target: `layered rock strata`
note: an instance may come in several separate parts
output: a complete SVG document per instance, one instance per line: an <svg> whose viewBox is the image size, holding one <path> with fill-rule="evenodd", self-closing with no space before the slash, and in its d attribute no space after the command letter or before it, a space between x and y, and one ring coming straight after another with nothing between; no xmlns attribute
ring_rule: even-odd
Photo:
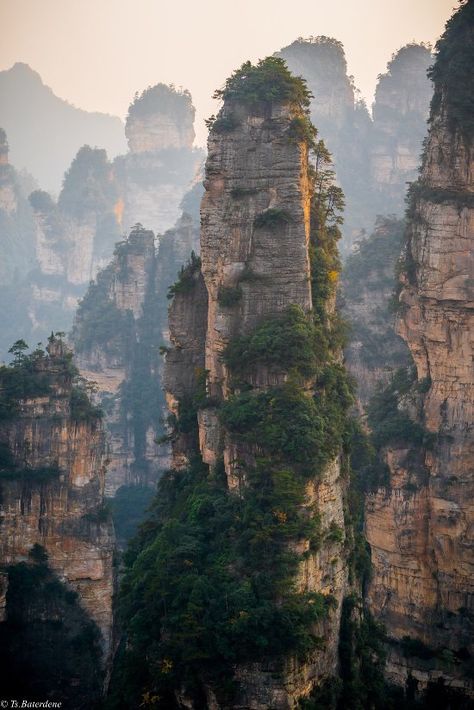
<svg viewBox="0 0 474 710"><path fill-rule="evenodd" d="M398 324L398 330L407 343L416 366L418 385L412 388L412 396L400 402L399 409L426 429L426 445L414 446L405 440L394 441L386 449L386 460L390 470L389 486L368 497L366 518L367 538L372 549L373 575L368 594L369 605L377 618L384 622L392 643L387 672L390 679L403 686L410 674L422 686L441 677L448 686L474 693L469 666L473 658L474 550L472 542L474 468L472 340L474 294L472 289L474 224L473 197L473 139L470 113L466 107L472 99L472 84L456 84L460 69L469 66L469 49L472 45L473 3L463 6L451 20L438 48L438 58L434 69L435 93L430 120L431 124L420 178L412 188Z"/></svg>
<svg viewBox="0 0 474 710"><path fill-rule="evenodd" d="M98 627L102 656L101 663L105 672L111 662L113 618L112 611L115 577L113 561L114 535L110 519L103 506L105 473L105 446L104 433L97 413L88 400L86 392L73 383L71 372L71 356L60 340L51 337L47 354L35 354L30 364L19 365L18 359L11 371L0 373L4 386L2 393L2 420L0 426L1 470L0 474L2 535L0 547L3 586L8 590L10 570L29 559L29 555L37 548L43 550L51 573L69 590L71 609L75 598L88 619ZM58 610L52 605L44 612L51 623L67 623L67 619L57 618ZM17 400L11 394L14 387L21 387L22 378L31 393ZM4 608L4 621L9 622L9 609L17 600L9 600L7 590ZM24 688L28 687L29 678L24 678ZM55 694L59 688L50 688Z"/></svg>

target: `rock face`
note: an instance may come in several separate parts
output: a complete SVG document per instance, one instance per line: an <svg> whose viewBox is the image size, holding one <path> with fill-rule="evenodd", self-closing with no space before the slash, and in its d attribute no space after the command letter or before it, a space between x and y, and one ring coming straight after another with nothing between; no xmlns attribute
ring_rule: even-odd
<svg viewBox="0 0 474 710"><path fill-rule="evenodd" d="M176 90L163 84L158 84L145 90L130 106L125 128L130 153L117 159L115 163L115 172L121 183L124 203L123 224L126 231L130 230L135 223L139 222L149 229L163 233L174 226L180 215L180 203L196 174L203 159L203 151L192 149L195 135L193 126L195 112L189 92Z"/></svg>
<svg viewBox="0 0 474 710"><path fill-rule="evenodd" d="M106 482L106 494L111 497L123 485L155 485L159 473L168 465L168 452L156 442L163 434L164 401L161 389L162 362L159 350L167 341L166 306L167 291L185 257L195 246L197 235L192 216L184 215L175 227L160 238L157 251L153 232L137 226L125 241L118 243L112 263L99 273L80 304L72 334L79 367L85 377L96 382L98 386L98 396L105 411L105 422L109 437L110 459Z"/></svg>
<svg viewBox="0 0 474 710"><path fill-rule="evenodd" d="M371 178L376 191L382 192L387 203L384 214L402 213L406 183L416 179L419 165L422 142L426 132L426 123L432 92L431 82L426 78L426 73L433 59L429 48L418 44L409 44L400 49L388 64L386 73L381 75L377 85L373 110L373 135L369 152Z"/></svg>
<svg viewBox="0 0 474 710"><path fill-rule="evenodd" d="M41 546L57 590L59 582L72 594L70 601L71 618L82 609L88 624L92 621L98 630L102 658L98 660L105 672L110 663L112 648L112 603L115 575L113 565L114 535L110 520L103 507L105 468L104 434L95 409L90 405L85 390L79 390L72 380L70 355L59 340L51 338L47 355L38 352L1 374L4 387L2 397L2 419L0 427L1 471L0 475L2 535L0 550L2 577L7 586L11 574L13 584L21 567L33 550ZM4 618L7 625L17 600L9 598L7 591ZM43 614L53 623L59 611L52 604ZM2 643L12 642L5 633L1 626ZM18 399L12 392L21 390L28 395ZM68 625L68 604L61 620ZM31 620L33 624L35 600L31 599ZM93 647L85 645L83 653L93 653ZM89 683L88 679L78 678L78 685ZM74 612L75 605L73 592L77 595L78 610ZM22 678L25 688L32 679ZM37 653L43 642L38 640Z"/></svg>
<svg viewBox="0 0 474 710"><path fill-rule="evenodd" d="M387 446L386 460L390 470L390 485L369 497L367 504L367 538L372 549L373 575L367 597L373 613L385 624L392 644L387 671L391 680L403 685L409 673L422 685L441 676L450 686L474 693L469 665L473 655L473 610L474 554L471 531L473 522L473 401L472 344L474 294L472 290L473 257L473 131L469 106L472 101L472 82L468 77L472 61L473 7L471 2L460 9L447 24L447 30L437 46L437 59L433 72L435 90L427 145L420 177L412 189L402 283L398 331L406 341L416 365L419 388L413 387L412 405L401 402L399 408L425 428L430 445L414 447L402 439ZM415 644L401 653L399 642L407 635Z"/></svg>
<svg viewBox="0 0 474 710"><path fill-rule="evenodd" d="M389 63L387 73L380 76L377 87L372 120L363 101L359 101L352 77L347 76L347 67L342 44L333 38L323 37L300 38L276 54L286 60L291 71L305 78L312 93L311 119L333 156L337 177L345 194L346 204L341 251L348 253L362 234L371 232L377 215L393 214L399 217L403 215L406 180L415 180L426 124L431 94L431 84L425 75L432 58L429 49L422 45L408 45L399 50Z"/></svg>
<svg viewBox="0 0 474 710"><path fill-rule="evenodd" d="M184 148L192 149L195 136L193 124L195 112L189 92L185 91L180 92L163 84L158 84L144 91L141 96L137 96L130 108L125 130L130 152L134 153L162 151L169 148L180 149Z"/></svg>
<svg viewBox="0 0 474 710"><path fill-rule="evenodd" d="M308 146L304 138L293 137L292 128L304 120L303 112L288 101L246 103L244 99L226 97L209 135L204 196L201 205L201 263L190 261L176 287L169 317L171 349L166 358L165 381L167 401L178 422L173 441L173 467L178 472L190 464L197 451L214 476L223 465L228 496L244 497L249 477L264 449L247 442L223 423L221 408L242 394L224 355L232 341L252 335L264 321L281 318L291 305L300 314L308 314L312 308L310 246L312 186L308 170ZM338 627L347 574L342 544L344 524L343 504L344 486L337 455L304 486L303 510L319 511L323 542L317 552L311 552L308 538L291 543L301 556L294 582L299 593L318 593L332 598L334 607L326 618L318 622L315 633L324 638L324 645L305 662L290 657L234 665L233 673L239 691L229 707L254 708L295 708L298 699L309 694L314 686L335 672L337 664ZM260 365L248 375L247 386L254 398L288 385L286 368ZM179 425L183 414L205 384L204 404L197 407L198 433ZM206 691L211 707L223 707L210 686ZM315 385L312 378L306 380L302 403ZM341 537L327 535L329 529L339 529Z"/></svg>
<svg viewBox="0 0 474 710"><path fill-rule="evenodd" d="M44 337L53 324L58 328L69 330L78 299L83 293L99 269L107 264L112 254L114 243L119 239L121 198L105 151L84 146L78 153L65 177L57 205L46 192L39 191L33 192L30 199L34 212L36 225L35 249L38 268L28 277L31 293L28 314L32 329L37 337Z"/></svg>

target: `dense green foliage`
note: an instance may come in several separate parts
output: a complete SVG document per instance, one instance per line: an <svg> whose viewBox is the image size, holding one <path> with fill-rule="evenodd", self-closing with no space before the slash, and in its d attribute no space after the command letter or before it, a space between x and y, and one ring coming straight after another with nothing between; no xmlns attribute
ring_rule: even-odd
<svg viewBox="0 0 474 710"><path fill-rule="evenodd" d="M254 223L254 227L258 229L263 228L275 229L279 227L287 224L291 221L291 217L287 211L279 208L270 208L256 216Z"/></svg>
<svg viewBox="0 0 474 710"><path fill-rule="evenodd" d="M287 68L283 59L274 57L268 57L253 65L248 60L227 79L224 88L216 91L213 97L228 100L234 100L246 104L251 104L275 102L290 102L306 109L309 105L311 96L303 79L293 76Z"/></svg>
<svg viewBox="0 0 474 710"><path fill-rule="evenodd" d="M54 394L53 385L64 384L66 388L70 387L69 405L71 417L77 421L94 421L101 417L101 410L90 401L93 386L80 376L78 371L73 362L73 354L63 349L61 355L52 355L43 350L40 342L34 351L27 353L29 346L22 340L18 340L9 351L13 356L12 364L0 366L0 421L14 419L20 412L23 401L37 397L48 397ZM61 341L61 333L51 334L49 341L50 345Z"/></svg>
<svg viewBox="0 0 474 710"><path fill-rule="evenodd" d="M400 406L402 398L408 398L419 390L417 385L415 368L400 368L395 372L391 381L387 387L379 389L374 395L368 407L368 421L371 428L373 441L376 448L380 448L389 443L399 442L417 446L430 444L431 438L421 425L411 419L407 412L407 407Z"/></svg>
<svg viewBox="0 0 474 710"><path fill-rule="evenodd" d="M129 108L128 118L133 118L137 117L142 118L155 113L169 115L175 120L182 121L188 118L191 125L194 112L190 91L177 89L174 85L168 85L160 83L156 85L147 87L140 95L137 91L134 97L134 101Z"/></svg>
<svg viewBox="0 0 474 710"><path fill-rule="evenodd" d="M130 341L133 331L132 314L128 311L119 310L109 295L112 270L110 266L97 274L96 281L91 283L86 293L79 303L73 333L75 348L78 353L86 352L96 345L100 346L110 355L126 357L130 347Z"/></svg>
<svg viewBox="0 0 474 710"><path fill-rule="evenodd" d="M245 441L254 445L264 453L268 453L274 460L294 467L308 477L320 473L324 465L336 455L341 445L341 438L346 424L345 413L352 401L352 392L343 368L336 364L326 364L321 368L321 372L315 383L315 395L310 397L296 381L290 381L280 387L257 393L247 391L235 396L224 403L221 410L221 418L226 428Z"/></svg>
<svg viewBox="0 0 474 710"><path fill-rule="evenodd" d="M201 265L201 259L192 250L190 257L190 259L187 264L182 266L178 275L177 281L168 288L168 298L172 299L176 294L190 292L193 286L195 275L199 272Z"/></svg>
<svg viewBox="0 0 474 710"><path fill-rule="evenodd" d="M445 31L437 43L435 49L435 62L429 74L434 84L434 94L431 107L431 121L438 113L443 101L451 130L460 132L470 142L474 135L474 92L472 78L472 68L474 64L474 4L470 1L462 1L458 9L447 22Z"/></svg>
<svg viewBox="0 0 474 710"><path fill-rule="evenodd" d="M266 320L247 336L238 336L232 339L223 356L224 361L235 379L245 380L246 376L259 365L278 371L293 371L305 377L310 377L315 375L324 357L328 345L323 327L318 324L297 305L291 305L281 316Z"/></svg>
<svg viewBox="0 0 474 710"><path fill-rule="evenodd" d="M22 340L15 343L9 351L14 357L12 364L0 366L0 421L13 418L18 413L21 400L50 394L50 373L43 368L46 353L39 347L29 355L25 353L29 346Z"/></svg>
<svg viewBox="0 0 474 710"><path fill-rule="evenodd" d="M99 630L80 606L77 594L58 579L49 568L45 551L38 544L31 549L29 561L10 566L5 570L8 574L8 588L6 602L6 620L0 626L0 661L2 669L2 691L5 697L19 697L35 701L39 698L47 698L51 701L62 701L64 705L82 710L99 707L103 680Z"/></svg>
<svg viewBox="0 0 474 710"><path fill-rule="evenodd" d="M242 290L239 285L234 287L230 286L220 286L218 294L218 302L224 307L232 307L238 303L239 303L242 297Z"/></svg>
<svg viewBox="0 0 474 710"><path fill-rule="evenodd" d="M290 650L304 656L318 643L311 631L313 622L325 615L333 600L318 594L301 594L294 589L294 575L299 558L287 548L287 542L297 533L306 536L318 525L316 520L301 521L295 514L295 506L301 503L301 493L288 470L275 469L264 461L253 471L241 497L229 496L222 473L210 474L197 458L187 471L166 474L160 486L156 514L143 528L140 538L129 553L128 562L132 566L124 585L123 611L135 643L125 654L123 662L129 673L125 686L130 694L126 700L131 703L137 686L158 694L162 703L173 707L172 690L181 682L195 698L203 679L215 684L221 693L231 693L231 664L245 660L260 660L263 655L282 655ZM275 606L275 594L281 602ZM147 664L142 663L146 651Z"/></svg>
<svg viewBox="0 0 474 710"><path fill-rule="evenodd" d="M117 184L111 178L112 167L107 158L106 151L85 145L79 149L68 170L65 174L63 185L58 202L59 208L65 213L78 218L85 218L91 211L97 215L111 210L118 198Z"/></svg>

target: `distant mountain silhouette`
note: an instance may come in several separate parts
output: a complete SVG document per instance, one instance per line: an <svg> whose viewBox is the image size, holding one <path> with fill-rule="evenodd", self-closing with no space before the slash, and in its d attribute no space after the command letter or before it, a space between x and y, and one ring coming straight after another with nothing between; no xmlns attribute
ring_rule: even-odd
<svg viewBox="0 0 474 710"><path fill-rule="evenodd" d="M0 72L0 125L7 132L10 149L10 162L18 169L26 168L36 179L42 189L59 193L64 173L81 146L85 144L105 148L110 158L127 151L123 122L120 118L107 114L82 110L55 95L51 89L44 84L39 74L25 63L16 63L11 69Z"/></svg>

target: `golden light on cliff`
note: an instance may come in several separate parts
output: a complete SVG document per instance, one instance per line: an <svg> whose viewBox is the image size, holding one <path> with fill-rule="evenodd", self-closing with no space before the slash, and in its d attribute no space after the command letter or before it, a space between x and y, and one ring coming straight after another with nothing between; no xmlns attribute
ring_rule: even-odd
<svg viewBox="0 0 474 710"><path fill-rule="evenodd" d="M121 225L122 223L123 214L124 208L124 202L122 198L120 197L114 206L113 211L116 218L118 224Z"/></svg>

